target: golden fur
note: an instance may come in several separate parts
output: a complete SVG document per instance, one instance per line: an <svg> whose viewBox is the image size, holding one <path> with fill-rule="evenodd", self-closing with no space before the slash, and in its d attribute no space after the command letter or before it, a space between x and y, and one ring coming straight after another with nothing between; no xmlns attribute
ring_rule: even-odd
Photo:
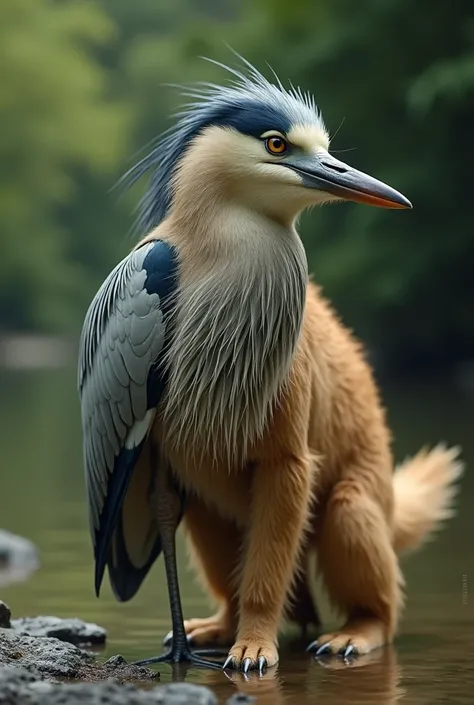
<svg viewBox="0 0 474 705"><path fill-rule="evenodd" d="M228 468L213 467L183 468L176 457L172 456L180 478L196 495L185 516L186 531L192 557L208 590L220 605L215 617L186 621L186 629L196 644L237 641L230 653L238 660L264 655L270 665L278 661L277 634L295 574L304 557L299 551L307 528L306 551L315 551L328 594L335 606L347 614L349 619L339 633L322 636L319 642L331 641L334 652L351 642L361 654L392 640L396 630L402 599L402 578L395 549L414 548L445 514L452 494L450 486L461 470L454 451L438 448L409 462L394 476L389 433L371 371L357 343L332 312L314 285L309 285L303 329L293 367L290 391L284 396L262 440L254 448L242 473L229 473Z"/></svg>
<svg viewBox="0 0 474 705"><path fill-rule="evenodd" d="M203 454L191 456L173 443L165 423L155 424L153 431L178 478L191 497L183 520L192 559L207 589L220 605L216 615L206 619L191 619L184 625L195 644L234 643L229 653L237 667L247 658L254 668L262 656L270 667L278 661L277 636L294 584L295 590L288 615L301 621L318 621L307 586L307 556L313 551L331 601L348 619L339 631L319 638L335 652L351 644L360 654L391 641L396 631L403 599L403 582L397 552L418 545L449 512L453 482L461 472L455 451L439 447L408 462L394 475L389 432L373 375L360 346L336 316L315 285L308 284L302 326L285 384L258 440L248 446L242 463L232 464ZM182 287L222 257L240 258L243 268L253 255L259 232L272 233L276 239L291 236L295 215L310 202L325 200L325 194L311 194L291 175L272 165L259 165L261 145L231 131L212 128L202 134L183 159L176 180L174 205L168 218L145 239L164 238L179 248Z"/></svg>

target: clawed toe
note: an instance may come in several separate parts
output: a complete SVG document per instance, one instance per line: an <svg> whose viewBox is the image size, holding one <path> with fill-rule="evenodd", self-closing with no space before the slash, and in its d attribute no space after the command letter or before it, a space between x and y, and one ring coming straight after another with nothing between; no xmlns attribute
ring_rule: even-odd
<svg viewBox="0 0 474 705"><path fill-rule="evenodd" d="M251 670L258 670L258 673L261 675L267 670L268 666L267 659L263 656L259 656L257 662L250 658L244 658L240 665L240 669L245 675ZM230 669L239 670L239 666L238 666L234 657L229 655L223 666L223 670Z"/></svg>
<svg viewBox="0 0 474 705"><path fill-rule="evenodd" d="M343 656L344 659L358 655L358 651L356 647L352 644L350 644L343 648L338 652Z"/></svg>
<svg viewBox="0 0 474 705"><path fill-rule="evenodd" d="M248 658L245 658L243 661L242 665L242 669L244 673L247 673L253 664L252 659Z"/></svg>
<svg viewBox="0 0 474 705"><path fill-rule="evenodd" d="M331 642L326 642L318 647L316 651L316 656L319 656L327 654L332 653Z"/></svg>
<svg viewBox="0 0 474 705"><path fill-rule="evenodd" d="M355 657L359 655L359 651L355 645L349 641L340 648L335 648L331 640L325 642L321 644L317 639L309 644L306 650L308 652L314 652L315 657L319 657L329 655L337 655L347 659Z"/></svg>
<svg viewBox="0 0 474 705"><path fill-rule="evenodd" d="M258 659L258 670L260 674L263 674L264 672L267 668L267 661L264 656L260 656Z"/></svg>
<svg viewBox="0 0 474 705"><path fill-rule="evenodd" d="M306 649L307 652L315 652L315 655L318 656L330 653L332 652L330 640L322 644L321 644L319 640L315 640L310 643Z"/></svg>
<svg viewBox="0 0 474 705"><path fill-rule="evenodd" d="M230 654L225 661L223 665L223 669L234 669L236 668L235 661L234 657Z"/></svg>
<svg viewBox="0 0 474 705"><path fill-rule="evenodd" d="M337 656L342 659L344 663L352 664L356 658L363 656L387 644L386 626L382 621L375 618L366 619L349 620L343 628L339 631L322 635L308 646L308 651L312 651L317 658L329 656Z"/></svg>
<svg viewBox="0 0 474 705"><path fill-rule="evenodd" d="M278 662L278 654L275 648L272 644L261 645L250 641L243 640L235 645L230 652L224 664L223 669L230 669L241 672L245 677L251 671L257 672L260 676L270 667L274 665Z"/></svg>

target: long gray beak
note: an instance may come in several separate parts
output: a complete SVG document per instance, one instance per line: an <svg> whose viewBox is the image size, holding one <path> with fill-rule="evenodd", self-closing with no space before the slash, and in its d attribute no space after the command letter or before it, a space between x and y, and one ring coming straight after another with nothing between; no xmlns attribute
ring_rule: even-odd
<svg viewBox="0 0 474 705"><path fill-rule="evenodd" d="M336 159L326 151L321 150L313 156L290 156L280 164L293 170L301 176L305 187L316 189L330 194L342 199L385 208L400 209L412 208L410 201L400 193L386 184Z"/></svg>

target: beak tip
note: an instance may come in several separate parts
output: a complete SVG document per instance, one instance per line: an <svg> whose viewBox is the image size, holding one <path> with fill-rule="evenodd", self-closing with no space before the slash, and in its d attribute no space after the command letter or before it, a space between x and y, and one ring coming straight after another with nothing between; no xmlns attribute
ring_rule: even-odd
<svg viewBox="0 0 474 705"><path fill-rule="evenodd" d="M398 208L403 209L413 209L413 205L412 204L407 198L402 195L401 196Z"/></svg>

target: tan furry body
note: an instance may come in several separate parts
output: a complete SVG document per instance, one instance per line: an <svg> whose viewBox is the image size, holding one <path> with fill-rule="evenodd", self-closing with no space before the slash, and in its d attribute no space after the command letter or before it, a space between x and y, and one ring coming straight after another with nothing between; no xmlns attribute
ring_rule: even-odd
<svg viewBox="0 0 474 705"><path fill-rule="evenodd" d="M451 499L449 487L460 471L452 451L437 449L403 469L411 484L411 494L401 492L395 509L393 461L390 449L390 436L372 374L359 345L339 321L314 285L309 285L302 331L291 371L291 383L259 443L252 448L242 469L203 461L195 465L168 448L171 461L182 484L195 495L184 518L192 558L208 590L221 606L217 614L209 619L188 621L185 626L197 644L238 640L231 653L239 660L264 655L270 664L277 662L277 634L297 571L303 570L308 552L317 552L319 568L333 604L348 615L349 621L333 641L334 651L350 642L362 653L392 640L396 630L402 599L402 580L395 548L411 548L433 528Z"/></svg>
<svg viewBox="0 0 474 705"><path fill-rule="evenodd" d="M203 306L200 314L212 331L212 316L229 285L245 281L255 262L261 262L262 270L254 269L255 296L245 299L237 285L235 303L249 327L246 355L259 357L258 339L251 327L266 328L251 308L268 262L273 268L278 315L276 366L269 357L260 379L276 378L262 384L257 414L245 416L242 434L235 424L235 409L227 407L227 414L212 414L205 404L233 404L237 398L226 387L234 369L228 364L209 398L199 388L199 379L171 389L170 399L152 430L177 477L190 496L184 519L188 541L195 565L220 609L212 618L187 621L186 628L196 644L235 641L229 653L237 667L247 658L254 668L262 656L270 667L278 661L277 635L294 585L293 618L317 621L305 575L308 554L316 551L318 566L332 602L348 617L340 632L322 637L334 653L350 644L361 654L392 640L397 627L402 600L402 579L396 551L416 546L447 515L452 494L451 485L461 471L454 451L437 449L412 461L394 481L390 436L376 386L361 348L324 300L316 286L309 284L299 309L296 294L281 295L296 270L306 288L306 270L282 268L280 257L294 257L302 245L293 226L296 214L315 200L293 172L262 162L263 146L251 137L212 128L198 137L178 166L171 214L145 239L164 238L179 250L181 298L178 302L177 321L183 321L193 302L185 293L204 281L212 281L214 289L206 312ZM193 408L216 424L197 431ZM327 149L325 134L310 132L315 151ZM288 317L302 314L302 328L288 328ZM183 351L170 349L171 366ZM247 399L255 399L255 386L246 389ZM171 371L171 379L179 383L180 370ZM187 355L185 365L192 365L195 356ZM213 355L203 344L200 355ZM294 339L284 339L289 329Z"/></svg>

